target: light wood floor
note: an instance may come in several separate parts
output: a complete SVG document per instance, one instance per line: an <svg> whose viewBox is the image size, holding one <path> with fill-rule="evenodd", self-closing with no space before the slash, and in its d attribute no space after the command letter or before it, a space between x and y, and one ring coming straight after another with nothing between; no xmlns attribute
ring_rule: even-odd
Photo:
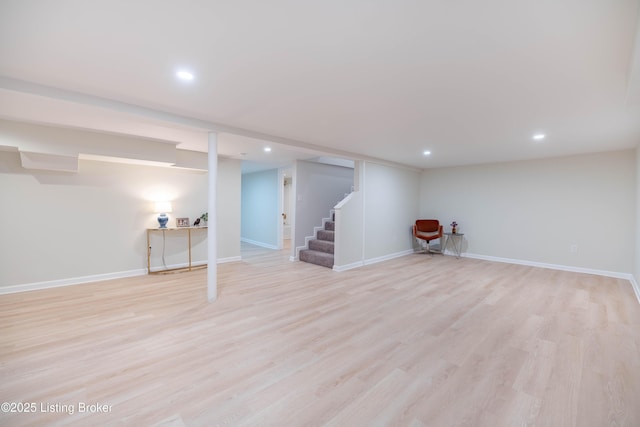
<svg viewBox="0 0 640 427"><path fill-rule="evenodd" d="M81 425L186 426L474 426L640 426L640 307L627 281L595 276L474 260L418 254L341 273L309 264L288 262L288 253L246 248L246 261L219 265L219 300L213 304L206 303L205 270L164 276L149 276L10 295L0 296L0 401L37 403L37 413L0 415L1 426ZM112 405L108 414L78 413L80 403ZM73 407L74 413L41 412L41 403L52 410Z"/></svg>

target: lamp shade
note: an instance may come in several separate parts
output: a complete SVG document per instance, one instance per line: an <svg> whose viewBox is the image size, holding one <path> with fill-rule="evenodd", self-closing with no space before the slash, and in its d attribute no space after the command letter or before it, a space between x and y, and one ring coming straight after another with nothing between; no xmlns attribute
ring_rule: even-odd
<svg viewBox="0 0 640 427"><path fill-rule="evenodd" d="M172 206L170 202L156 202L155 205L155 212L160 213L165 213L172 212Z"/></svg>

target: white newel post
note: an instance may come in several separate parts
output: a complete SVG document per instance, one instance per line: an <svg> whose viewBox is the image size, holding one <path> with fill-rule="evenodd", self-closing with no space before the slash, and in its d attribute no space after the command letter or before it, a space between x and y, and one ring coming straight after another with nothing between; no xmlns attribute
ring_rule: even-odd
<svg viewBox="0 0 640 427"><path fill-rule="evenodd" d="M208 135L208 227L207 236L208 260L207 283L207 295L210 302L216 300L217 296L217 162L218 158L217 153L217 134L211 131Z"/></svg>

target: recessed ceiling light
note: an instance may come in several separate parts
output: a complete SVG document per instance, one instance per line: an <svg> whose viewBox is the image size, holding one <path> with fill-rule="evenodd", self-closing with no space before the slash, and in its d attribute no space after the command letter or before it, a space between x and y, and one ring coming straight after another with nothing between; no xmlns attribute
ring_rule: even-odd
<svg viewBox="0 0 640 427"><path fill-rule="evenodd" d="M271 148L269 147L265 147L264 150L266 152L271 152Z"/></svg>
<svg viewBox="0 0 640 427"><path fill-rule="evenodd" d="M431 155L431 151L427 150L425 150L424 152L423 150L423 155L426 156L427 156Z"/></svg>
<svg viewBox="0 0 640 427"><path fill-rule="evenodd" d="M190 72L183 70L181 70L177 72L176 75L179 79L186 81L191 81L194 79L194 75Z"/></svg>
<svg viewBox="0 0 640 427"><path fill-rule="evenodd" d="M539 141L545 139L546 135L544 134L535 134L533 137L533 139Z"/></svg>

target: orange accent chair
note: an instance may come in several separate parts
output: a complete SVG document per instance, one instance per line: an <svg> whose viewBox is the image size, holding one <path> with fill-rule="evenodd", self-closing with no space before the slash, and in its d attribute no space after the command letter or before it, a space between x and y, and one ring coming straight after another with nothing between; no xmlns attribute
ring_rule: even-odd
<svg viewBox="0 0 640 427"><path fill-rule="evenodd" d="M440 244L440 250L431 250L430 243L433 240L439 239L442 243L443 231L443 226L435 219L421 219L416 221L413 227L413 235L417 240L419 244L421 239L426 242L426 246L425 253L442 253L442 244Z"/></svg>

